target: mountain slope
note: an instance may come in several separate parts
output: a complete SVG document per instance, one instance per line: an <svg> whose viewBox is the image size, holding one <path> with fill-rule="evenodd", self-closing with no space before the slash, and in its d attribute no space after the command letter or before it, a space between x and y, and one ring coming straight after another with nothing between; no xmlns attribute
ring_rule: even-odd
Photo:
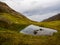
<svg viewBox="0 0 60 45"><path fill-rule="evenodd" d="M40 26L50 28L55 29L60 31L60 13L58 14L57 14L47 19L42 21L40 25Z"/></svg>
<svg viewBox="0 0 60 45"><path fill-rule="evenodd" d="M7 4L0 2L0 17L4 17L14 22L16 22L16 21L20 23L24 22L28 23L32 20L30 20L26 17L20 13L17 12L9 7Z"/></svg>
<svg viewBox="0 0 60 45"><path fill-rule="evenodd" d="M6 3L0 2L0 13L10 13L18 17L23 18L25 17L26 19L26 17L22 15L22 14L17 12L9 7Z"/></svg>
<svg viewBox="0 0 60 45"><path fill-rule="evenodd" d="M54 16L42 21L42 22L46 22L55 21L60 20L60 14L58 14Z"/></svg>
<svg viewBox="0 0 60 45"><path fill-rule="evenodd" d="M34 21L32 21L20 13L19 13L12 9L6 4L4 2L0 2L0 26L1 28L5 28L11 30L20 30L30 24L34 23Z"/></svg>

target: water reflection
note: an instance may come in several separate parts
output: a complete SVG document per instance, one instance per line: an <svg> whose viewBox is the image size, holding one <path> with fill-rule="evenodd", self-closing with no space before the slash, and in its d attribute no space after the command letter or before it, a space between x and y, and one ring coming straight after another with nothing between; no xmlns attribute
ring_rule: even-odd
<svg viewBox="0 0 60 45"><path fill-rule="evenodd" d="M24 29L21 31L19 32L21 33L29 35L52 35L57 32L57 30L46 28L41 27L33 25L30 25L28 26Z"/></svg>

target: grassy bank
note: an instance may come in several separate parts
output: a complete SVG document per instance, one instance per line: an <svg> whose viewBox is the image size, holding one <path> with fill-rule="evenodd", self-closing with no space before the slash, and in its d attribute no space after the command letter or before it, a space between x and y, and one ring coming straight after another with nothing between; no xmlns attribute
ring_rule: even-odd
<svg viewBox="0 0 60 45"><path fill-rule="evenodd" d="M59 31L58 33L53 35L54 36L34 36L21 34L16 32L17 31L4 30L2 28L2 32L0 29L0 45L60 45L60 25L59 27L60 21L54 21L52 22L47 23L49 22L47 22L39 23L39 26L47 27L51 28L56 29ZM38 25L38 24L37 23L37 25Z"/></svg>

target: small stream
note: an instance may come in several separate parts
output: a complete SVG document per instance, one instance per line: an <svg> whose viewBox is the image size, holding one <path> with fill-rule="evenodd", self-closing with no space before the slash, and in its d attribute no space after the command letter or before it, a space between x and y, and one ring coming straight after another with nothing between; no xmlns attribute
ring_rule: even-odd
<svg viewBox="0 0 60 45"><path fill-rule="evenodd" d="M30 25L28 26L24 29L21 31L19 32L27 35L39 35L37 36L42 35L54 35L52 34L57 33L57 30L46 28L33 25Z"/></svg>

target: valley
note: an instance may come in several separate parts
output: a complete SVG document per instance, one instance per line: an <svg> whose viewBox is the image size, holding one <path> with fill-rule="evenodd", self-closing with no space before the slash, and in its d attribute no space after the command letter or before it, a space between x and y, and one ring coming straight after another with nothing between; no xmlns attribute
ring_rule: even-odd
<svg viewBox="0 0 60 45"><path fill-rule="evenodd" d="M41 22L36 22L29 19L26 17L23 14L16 12L15 10L12 9L5 3L4 2L0 2L0 45L60 45L60 17L59 16L60 16L60 13L59 16L55 16L53 17L54 19L51 18L51 19L50 18ZM32 36L32 35L27 35L20 33L20 31L28 26L33 24L33 25L36 25L41 27L44 27L44 28L50 28L51 29L57 30L59 32L54 34L54 35L51 36ZM58 15L58 14L57 14ZM59 18L58 18L59 17Z"/></svg>

